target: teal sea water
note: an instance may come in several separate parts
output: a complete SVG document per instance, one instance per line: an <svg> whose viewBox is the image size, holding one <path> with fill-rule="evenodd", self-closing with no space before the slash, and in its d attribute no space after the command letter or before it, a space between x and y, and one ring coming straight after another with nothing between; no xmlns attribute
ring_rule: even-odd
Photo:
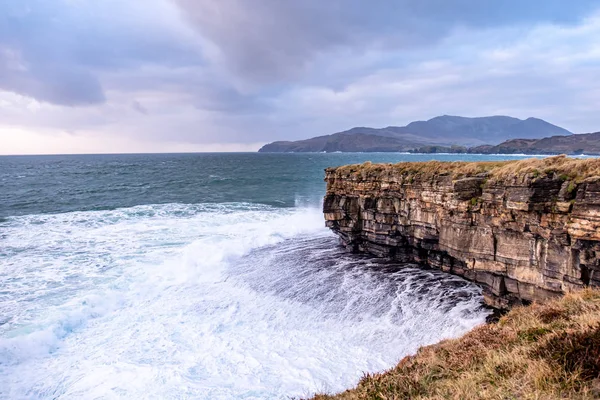
<svg viewBox="0 0 600 400"><path fill-rule="evenodd" d="M325 229L320 208L324 192L323 171L325 167L366 161L381 162L440 160L498 160L501 156L376 154L218 154L112 155L0 157L0 399L110 399L121 398L278 399L342 390L355 384L365 372L382 371L420 346L460 335L485 320L488 311L481 307L480 289L460 279L439 272L343 253L333 235Z"/></svg>

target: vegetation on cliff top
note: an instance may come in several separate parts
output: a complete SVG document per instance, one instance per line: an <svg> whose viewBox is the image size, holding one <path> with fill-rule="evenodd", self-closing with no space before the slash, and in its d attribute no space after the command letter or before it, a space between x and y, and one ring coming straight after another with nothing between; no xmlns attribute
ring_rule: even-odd
<svg viewBox="0 0 600 400"><path fill-rule="evenodd" d="M421 348L415 355L406 357L394 368L383 373L366 375L355 388L336 395L316 395L312 400L405 399L584 399L600 398L600 291L587 289L547 303L515 308L496 323L480 326L460 338Z"/></svg>
<svg viewBox="0 0 600 400"><path fill-rule="evenodd" d="M537 178L545 176L557 177L563 180L569 180L579 182L591 178L600 178L600 158L586 159L570 158L563 155L544 158L534 158L518 160L491 162L466 162L462 161L452 162L433 161L423 162L404 162L393 164L373 164L369 162L361 164L348 165L335 168L328 168L328 172L336 172L340 174L364 178L379 176L386 174L392 176L413 176L425 177L450 175L454 178L460 178L485 174L489 179L499 179L516 176Z"/></svg>

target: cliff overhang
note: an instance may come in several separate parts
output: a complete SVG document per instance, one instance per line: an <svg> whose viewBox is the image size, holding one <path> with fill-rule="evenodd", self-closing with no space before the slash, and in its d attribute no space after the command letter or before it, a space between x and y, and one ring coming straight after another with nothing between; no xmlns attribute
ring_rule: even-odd
<svg viewBox="0 0 600 400"><path fill-rule="evenodd" d="M500 162L437 162L353 165L326 169L327 190L323 205L326 225L334 231L348 250L397 259L401 262L426 264L477 283L482 287L486 303L496 308L507 309L514 305L549 299L586 286L600 286L600 159L575 159L559 156L550 158Z"/></svg>

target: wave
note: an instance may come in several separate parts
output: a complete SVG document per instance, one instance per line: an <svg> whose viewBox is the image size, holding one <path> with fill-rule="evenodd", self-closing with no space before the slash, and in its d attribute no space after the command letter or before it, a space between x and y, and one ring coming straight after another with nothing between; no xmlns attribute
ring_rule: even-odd
<svg viewBox="0 0 600 400"><path fill-rule="evenodd" d="M2 369L25 361L34 358L51 354L59 348L61 340L71 333L85 326L88 321L101 317L114 310L118 307L119 299L116 294L107 294L103 296L90 295L78 301L76 305L67 305L63 308L72 308L68 311L62 312L58 311L56 316L40 322L35 325L23 326L11 331L9 337L0 339L0 365Z"/></svg>
<svg viewBox="0 0 600 400"><path fill-rule="evenodd" d="M2 222L3 248L0 257L0 314L8 317L0 327L0 398L158 397L163 398L284 398L322 391L341 390L356 383L362 373L386 369L421 345L456 336L484 321L487 312L482 309L479 288L460 279L443 274L347 254L336 246L336 239L324 226L319 208L280 208L248 203L220 204L171 204L139 206L105 211L93 211L11 217Z"/></svg>
<svg viewBox="0 0 600 400"><path fill-rule="evenodd" d="M87 293L96 282L108 287L128 285L127 274L137 274L142 271L131 268L130 260L148 262L144 267L153 267L151 276L146 276L147 284L158 284L157 278L184 281L191 279L207 279L254 248L275 243L303 232L318 230L317 235L327 233L320 229L321 215L314 209L288 210L274 209L268 206L248 203L181 205L180 204L146 205L106 211L94 211L32 215L5 218L2 222L4 240L3 261L0 265L0 276L5 283L1 289L9 298L32 302L48 297L65 301L56 310L56 316L37 321L18 322L23 318L15 314L20 310L10 302L3 302L0 309L4 317L0 332L6 335L0 341L0 365L16 362L28 356L52 351L72 331L85 324L86 320L96 318L116 308L107 292L77 297L80 292ZM99 275L112 269L118 270L104 277ZM186 231L182 231L180 224L186 224Z"/></svg>

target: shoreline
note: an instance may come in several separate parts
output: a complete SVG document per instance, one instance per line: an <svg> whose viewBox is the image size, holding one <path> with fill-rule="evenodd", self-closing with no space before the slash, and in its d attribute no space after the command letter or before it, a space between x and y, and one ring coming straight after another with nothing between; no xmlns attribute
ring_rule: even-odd
<svg viewBox="0 0 600 400"><path fill-rule="evenodd" d="M458 339L444 340L435 344L419 348L415 354L404 357L397 365L382 373L366 374L355 387L336 394L316 394L309 399L316 400L402 399L485 399L492 398L597 399L600 394L600 290L585 289L543 304L534 304L513 309L496 322L480 325Z"/></svg>
<svg viewBox="0 0 600 400"><path fill-rule="evenodd" d="M486 304L494 311L485 322L460 338L422 347L413 355L403 358L396 367L382 373L365 375L356 387L335 395L314 395L313 400L481 398L599 398L600 393L600 261L593 256L600 253L600 159L557 157L495 162L406 162L395 164L359 164L326 169L327 192L322 206L326 222L349 252L413 262L461 276L482 286Z"/></svg>

